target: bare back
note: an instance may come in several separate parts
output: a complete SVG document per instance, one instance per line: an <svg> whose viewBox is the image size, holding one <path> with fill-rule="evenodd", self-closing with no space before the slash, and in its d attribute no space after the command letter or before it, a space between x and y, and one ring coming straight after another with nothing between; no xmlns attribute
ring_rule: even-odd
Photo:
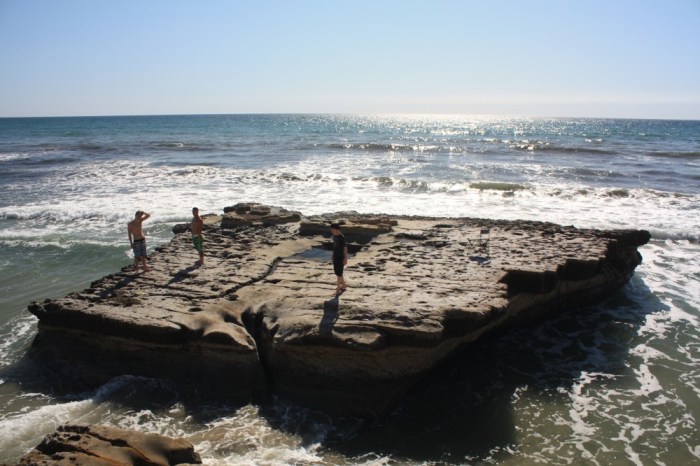
<svg viewBox="0 0 700 466"><path fill-rule="evenodd" d="M192 235L195 236L201 235L203 227L203 222L202 218L198 215L193 218L192 225Z"/></svg>
<svg viewBox="0 0 700 466"><path fill-rule="evenodd" d="M142 227L142 222L139 218L131 221L128 225L128 231L130 235L132 235L135 240L139 240L144 238Z"/></svg>

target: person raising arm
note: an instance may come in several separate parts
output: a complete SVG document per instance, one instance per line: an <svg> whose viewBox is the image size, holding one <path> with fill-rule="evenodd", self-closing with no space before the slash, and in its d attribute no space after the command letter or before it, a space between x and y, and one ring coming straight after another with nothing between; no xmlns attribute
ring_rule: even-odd
<svg viewBox="0 0 700 466"><path fill-rule="evenodd" d="M138 273L139 263L140 263L144 272L148 271L146 260L147 255L146 240L143 230L142 223L150 217L151 215L140 210L136 212L135 217L128 225L128 235L130 244L134 254L134 271Z"/></svg>

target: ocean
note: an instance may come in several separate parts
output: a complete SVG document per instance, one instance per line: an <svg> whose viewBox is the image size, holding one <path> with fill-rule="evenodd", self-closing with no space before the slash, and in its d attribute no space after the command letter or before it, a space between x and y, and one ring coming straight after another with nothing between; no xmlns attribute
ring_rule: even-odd
<svg viewBox="0 0 700 466"><path fill-rule="evenodd" d="M700 121L684 121L420 115L279 115L0 118L0 461L15 461L61 424L68 422L96 423L187 438L208 465L537 465L700 465ZM650 230L653 240L640 250L643 260L629 284L605 301L479 341L416 386L397 409L380 421L333 417L277 399L267 405L228 405L220 400L194 399L166 381L125 375L87 392L72 392L26 354L37 331L37 321L26 309L30 301L65 295L132 262L126 228L137 209L152 213L144 224L150 250L172 239L172 225L189 221L194 205L203 213L221 213L224 207L247 201L276 205L309 214L351 210L368 213L540 220L586 228Z"/></svg>

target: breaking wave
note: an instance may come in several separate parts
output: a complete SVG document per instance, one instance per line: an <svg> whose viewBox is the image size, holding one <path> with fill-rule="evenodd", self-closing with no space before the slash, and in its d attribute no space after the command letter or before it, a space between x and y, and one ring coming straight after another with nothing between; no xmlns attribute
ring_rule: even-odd
<svg viewBox="0 0 700 466"><path fill-rule="evenodd" d="M285 162L265 169L243 169L220 167L215 165L147 164L127 160L91 163L76 170L70 166L47 175L39 189L44 190L42 198L56 200L0 205L0 220L7 222L0 227L0 240L7 241L72 236L81 241L123 241L121 231L137 209L153 213L146 229L163 241L170 237L167 224L188 221L192 203L205 212L219 213L223 207L250 200L286 207L309 215L340 210L417 215L471 216L510 219L538 219L586 227L607 228L637 227L649 229L673 238L688 238L696 226L687 214L698 206L698 195L642 188L610 187L571 182L579 175L601 177L601 173L585 168L564 168L564 175L553 176L539 172L537 167L498 165L500 172L519 169L522 174L532 169L528 182L487 179L489 167L459 166L449 172L449 176L434 176L431 167L408 164L404 173L384 173L355 166L362 161L351 159L335 159L336 170L328 172L326 159L318 158L295 164ZM21 183L5 185L14 193L15 200L24 200L39 193L35 186L31 192ZM144 183L134 184L135 172Z"/></svg>

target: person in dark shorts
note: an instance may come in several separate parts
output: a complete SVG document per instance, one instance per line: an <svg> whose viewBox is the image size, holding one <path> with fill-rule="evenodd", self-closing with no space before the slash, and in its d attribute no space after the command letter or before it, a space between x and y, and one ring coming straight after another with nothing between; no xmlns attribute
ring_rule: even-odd
<svg viewBox="0 0 700 466"><path fill-rule="evenodd" d="M333 254L332 256L334 272L337 278L336 295L340 294L345 291L347 287L343 276L344 268L347 263L348 257L347 244L338 223L333 223L331 226L331 232L333 240Z"/></svg>

